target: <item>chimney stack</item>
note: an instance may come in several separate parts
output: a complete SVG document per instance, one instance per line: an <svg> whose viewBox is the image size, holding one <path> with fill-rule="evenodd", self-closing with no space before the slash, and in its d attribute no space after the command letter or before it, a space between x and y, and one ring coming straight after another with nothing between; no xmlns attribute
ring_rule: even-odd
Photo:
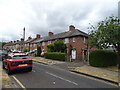
<svg viewBox="0 0 120 90"><path fill-rule="evenodd" d="M69 26L69 31L75 30L75 27L72 25Z"/></svg>
<svg viewBox="0 0 120 90"><path fill-rule="evenodd" d="M48 32L48 36L51 36L55 33L52 32Z"/></svg>
<svg viewBox="0 0 120 90"><path fill-rule="evenodd" d="M19 42L19 40L16 41Z"/></svg>
<svg viewBox="0 0 120 90"><path fill-rule="evenodd" d="M28 36L28 40L32 39L31 35L29 38Z"/></svg>
<svg viewBox="0 0 120 90"><path fill-rule="evenodd" d="M38 34L37 33L36 38L40 38L40 34Z"/></svg>

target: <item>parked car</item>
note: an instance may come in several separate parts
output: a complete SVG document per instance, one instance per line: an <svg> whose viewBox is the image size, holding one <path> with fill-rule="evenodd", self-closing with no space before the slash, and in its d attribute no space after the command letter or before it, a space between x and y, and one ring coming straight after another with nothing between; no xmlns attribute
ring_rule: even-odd
<svg viewBox="0 0 120 90"><path fill-rule="evenodd" d="M41 57L44 57L46 53L45 52L41 52Z"/></svg>
<svg viewBox="0 0 120 90"><path fill-rule="evenodd" d="M2 60L4 59L8 56L8 52L4 50L2 50L4 51L0 50L0 61L4 61Z"/></svg>
<svg viewBox="0 0 120 90"><path fill-rule="evenodd" d="M33 62L31 58L29 58L28 54L22 53L12 53L8 55L8 58L3 60L3 69L6 69L8 74L11 74L12 71L20 70L24 70L31 71L32 69L32 62Z"/></svg>

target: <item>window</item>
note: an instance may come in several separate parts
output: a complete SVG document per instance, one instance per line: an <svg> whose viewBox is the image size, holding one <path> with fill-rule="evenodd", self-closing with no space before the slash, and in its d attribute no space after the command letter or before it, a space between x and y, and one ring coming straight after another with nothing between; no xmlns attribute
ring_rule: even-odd
<svg viewBox="0 0 120 90"><path fill-rule="evenodd" d="M75 38L73 36L73 42L75 42Z"/></svg>
<svg viewBox="0 0 120 90"><path fill-rule="evenodd" d="M35 45L37 44L33 44L33 47L37 46Z"/></svg>
<svg viewBox="0 0 120 90"><path fill-rule="evenodd" d="M26 45L29 46L29 43Z"/></svg>
<svg viewBox="0 0 120 90"><path fill-rule="evenodd" d="M69 38L65 38L64 43L69 43Z"/></svg>
<svg viewBox="0 0 120 90"><path fill-rule="evenodd" d="M51 44L51 41L48 41L48 44Z"/></svg>
<svg viewBox="0 0 120 90"><path fill-rule="evenodd" d="M84 36L83 41L85 44L86 42L86 40Z"/></svg>
<svg viewBox="0 0 120 90"><path fill-rule="evenodd" d="M45 42L42 42L42 46L46 45L45 44Z"/></svg>

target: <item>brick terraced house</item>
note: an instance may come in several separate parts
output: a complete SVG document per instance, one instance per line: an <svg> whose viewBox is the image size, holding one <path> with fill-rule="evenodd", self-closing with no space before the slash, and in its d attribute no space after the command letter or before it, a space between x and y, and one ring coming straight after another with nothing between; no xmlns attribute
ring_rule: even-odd
<svg viewBox="0 0 120 90"><path fill-rule="evenodd" d="M85 60L87 57L87 52L88 44L87 46L86 41L88 38L88 34L85 34L87 33L81 31L77 29L72 25L71 26L70 24L69 29L67 32L63 32L61 33L55 34L52 32L48 32L48 36L43 37L39 37L41 36L37 34L35 39L34 37L33 40L30 36L24 43L24 48L27 48L31 50L36 49L37 49L38 44L40 46L42 47L40 48L46 52L47 50L47 46L48 44L52 44L57 40L62 40L67 47L67 54L70 55L72 54L72 50L74 49L76 54L75 55L75 60L79 61L80 60Z"/></svg>

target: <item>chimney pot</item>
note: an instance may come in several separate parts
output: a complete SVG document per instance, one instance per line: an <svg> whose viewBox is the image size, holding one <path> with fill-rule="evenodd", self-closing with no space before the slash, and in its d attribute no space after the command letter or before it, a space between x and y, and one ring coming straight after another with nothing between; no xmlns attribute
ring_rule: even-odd
<svg viewBox="0 0 120 90"><path fill-rule="evenodd" d="M48 32L48 36L51 36L55 33L52 32Z"/></svg>
<svg viewBox="0 0 120 90"><path fill-rule="evenodd" d="M28 40L32 39L31 35L29 38L28 36Z"/></svg>
<svg viewBox="0 0 120 90"><path fill-rule="evenodd" d="M72 25L70 25L69 28L70 31L75 30L75 27Z"/></svg>
<svg viewBox="0 0 120 90"><path fill-rule="evenodd" d="M38 34L37 33L36 38L40 38L40 34Z"/></svg>

